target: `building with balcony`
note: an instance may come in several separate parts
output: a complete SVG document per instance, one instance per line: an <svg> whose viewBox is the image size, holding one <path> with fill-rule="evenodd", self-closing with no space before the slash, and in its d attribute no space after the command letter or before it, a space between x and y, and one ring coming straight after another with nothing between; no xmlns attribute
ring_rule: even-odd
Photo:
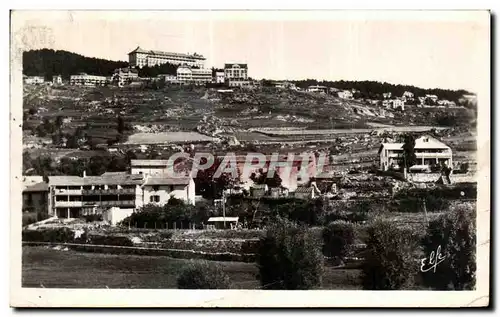
<svg viewBox="0 0 500 317"><path fill-rule="evenodd" d="M230 80L237 81L247 81L248 79L248 65L246 64L236 63L232 64L226 63L224 67L224 72L225 80L232 81Z"/></svg>
<svg viewBox="0 0 500 317"><path fill-rule="evenodd" d="M107 85L109 81L107 77L104 76L90 75L83 73L81 73L77 75L71 75L70 78L70 85L75 85L94 86L103 86Z"/></svg>
<svg viewBox="0 0 500 317"><path fill-rule="evenodd" d="M61 218L76 218L86 215L100 213L111 208L118 208L129 214L149 203L165 204L172 197L181 199L191 204L195 204L195 187L193 179L189 177L168 177L164 175L143 173L133 173L123 172L111 173L107 172L100 176L54 176L50 176L48 185L49 199L48 206L49 214Z"/></svg>
<svg viewBox="0 0 500 317"><path fill-rule="evenodd" d="M185 67L179 67L177 70L177 82L184 84L188 84L201 85L212 82L212 71L209 69L200 69Z"/></svg>
<svg viewBox="0 0 500 317"><path fill-rule="evenodd" d="M416 166L418 166L420 170L430 169L430 167L434 165L452 167L452 151L450 147L436 139L436 138L426 135L416 138L414 150L417 160ZM404 154L403 147L404 143L382 143L378 152L380 160L380 169L384 171L391 170L400 170L404 165Z"/></svg>
<svg viewBox="0 0 500 317"><path fill-rule="evenodd" d="M307 88L307 92L314 92L327 93L328 91L328 87L325 86L313 85L314 86L310 86Z"/></svg>
<svg viewBox="0 0 500 317"><path fill-rule="evenodd" d="M192 54L188 54L168 52L159 51L147 50L138 47L128 54L129 58L129 65L132 67L137 67L141 68L145 66L151 67L167 63L178 65L194 66L199 67L203 69L206 58L196 53Z"/></svg>

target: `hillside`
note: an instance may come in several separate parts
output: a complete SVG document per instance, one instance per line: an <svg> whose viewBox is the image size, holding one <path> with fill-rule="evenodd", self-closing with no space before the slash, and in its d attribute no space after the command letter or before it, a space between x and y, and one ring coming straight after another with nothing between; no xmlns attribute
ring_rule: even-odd
<svg viewBox="0 0 500 317"><path fill-rule="evenodd" d="M68 79L71 74L76 74L82 72L94 75L111 76L115 69L128 66L128 62L120 61L112 61L104 59L86 57L81 55L66 51L60 50L55 51L50 49L42 49L38 50L31 50L23 53L23 74L30 76L41 75L50 80L53 75L61 74L64 79Z"/></svg>

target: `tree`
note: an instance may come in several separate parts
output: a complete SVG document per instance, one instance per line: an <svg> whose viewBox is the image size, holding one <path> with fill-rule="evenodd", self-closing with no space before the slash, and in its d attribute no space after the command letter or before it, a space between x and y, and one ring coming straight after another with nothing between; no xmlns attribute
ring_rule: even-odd
<svg viewBox="0 0 500 317"><path fill-rule="evenodd" d="M306 227L301 227L283 219L277 219L268 230L265 237L261 238L257 256L257 263L259 270L259 276L263 289L280 289L293 290L318 288L321 284L323 271L323 257L321 250L319 239L310 233Z"/></svg>
<svg viewBox="0 0 500 317"><path fill-rule="evenodd" d="M435 260L438 254L438 252L442 254L443 262L436 265L435 270L430 268L427 272L422 272L424 284L438 290L474 290L476 281L476 226L475 222L476 216L475 209L467 206L458 206L429 224L426 235L422 240L425 255L428 260L433 252ZM424 271L430 266L427 261L424 266Z"/></svg>
<svg viewBox="0 0 500 317"><path fill-rule="evenodd" d="M231 288L231 282L228 275L222 270L221 266L205 261L196 260L191 262L181 273L177 280L177 285L179 289L227 289Z"/></svg>
<svg viewBox="0 0 500 317"><path fill-rule="evenodd" d="M354 230L354 226L352 223L344 221L336 221L331 223L323 229L323 239L324 243L323 250L323 254L330 257L343 258L346 256L354 242L355 237Z"/></svg>
<svg viewBox="0 0 500 317"><path fill-rule="evenodd" d="M368 239L365 259L362 268L362 274L363 288L370 290L398 290L409 289L413 287L415 275L418 271L418 266L415 260L415 251L417 250L418 240L413 233L399 228L396 224L383 220L376 220L368 229Z"/></svg>
<svg viewBox="0 0 500 317"><path fill-rule="evenodd" d="M89 161L88 168L89 176L97 176L101 175L107 171L111 161L109 157L107 156L95 155L97 156L92 156Z"/></svg>
<svg viewBox="0 0 500 317"><path fill-rule="evenodd" d="M217 159L209 168L203 170L199 170L194 180L196 187L197 194L202 196L207 199L217 199L222 197L222 193L224 189L229 188L235 181L230 174L226 173L221 174L220 177L216 178L214 176L221 163L221 159ZM205 165L206 161L200 163Z"/></svg>
<svg viewBox="0 0 500 317"><path fill-rule="evenodd" d="M63 117L61 116L57 116L55 120L55 130L59 131L61 128L63 124Z"/></svg>
<svg viewBox="0 0 500 317"><path fill-rule="evenodd" d="M404 167L408 169L412 166L416 164L417 160L415 153L415 139L412 133L404 135L403 154L403 160Z"/></svg>
<svg viewBox="0 0 500 317"><path fill-rule="evenodd" d="M122 135L125 130L125 123L122 117L120 116L118 116L117 121L117 132Z"/></svg>

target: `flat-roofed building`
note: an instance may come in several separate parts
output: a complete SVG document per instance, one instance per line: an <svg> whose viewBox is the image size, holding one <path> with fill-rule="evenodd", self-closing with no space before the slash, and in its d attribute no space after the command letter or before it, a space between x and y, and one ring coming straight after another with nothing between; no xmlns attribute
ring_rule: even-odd
<svg viewBox="0 0 500 317"><path fill-rule="evenodd" d="M94 86L104 86L108 84L109 80L104 76L90 75L83 73L81 73L77 75L71 75L70 78L70 85L75 85Z"/></svg>
<svg viewBox="0 0 500 317"><path fill-rule="evenodd" d="M185 67L179 67L177 70L177 81L182 84L187 84L202 85L208 83L212 81L212 71L209 69L200 69Z"/></svg>
<svg viewBox="0 0 500 317"><path fill-rule="evenodd" d="M43 76L24 76L24 83L26 84L35 85L39 84L43 84L45 81Z"/></svg>
<svg viewBox="0 0 500 317"><path fill-rule="evenodd" d="M158 51L150 50L146 50L138 47L128 54L129 58L129 65L132 67L137 67L141 68L145 66L151 67L167 63L178 65L194 66L198 67L203 68L206 58L201 55L196 53L192 54L177 53L171 52Z"/></svg>
<svg viewBox="0 0 500 317"><path fill-rule="evenodd" d="M149 203L165 204L172 196L194 205L195 200L195 185L193 179L189 177L174 177L163 174L119 172L107 172L99 176L50 176L48 185L49 197L49 214L61 218L77 218L84 215L95 214L105 209L118 208L130 213Z"/></svg>

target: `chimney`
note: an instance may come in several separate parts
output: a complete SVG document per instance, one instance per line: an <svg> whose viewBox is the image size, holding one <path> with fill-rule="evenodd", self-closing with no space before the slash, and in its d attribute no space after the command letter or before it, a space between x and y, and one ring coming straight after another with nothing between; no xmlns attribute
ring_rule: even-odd
<svg viewBox="0 0 500 317"><path fill-rule="evenodd" d="M83 178L87 177L86 176L86 171L84 169L83 174Z"/></svg>

